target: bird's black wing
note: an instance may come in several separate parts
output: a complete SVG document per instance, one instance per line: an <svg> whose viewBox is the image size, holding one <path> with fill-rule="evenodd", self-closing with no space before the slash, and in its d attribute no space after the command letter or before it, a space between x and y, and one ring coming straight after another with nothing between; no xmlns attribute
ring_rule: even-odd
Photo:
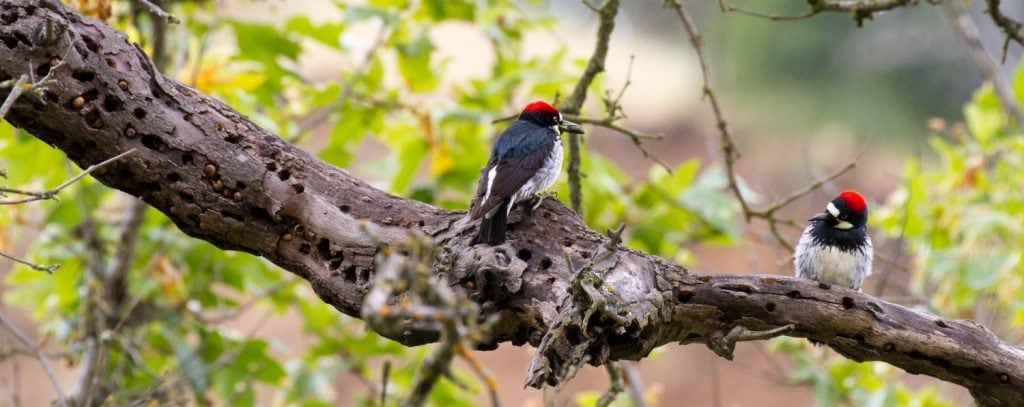
<svg viewBox="0 0 1024 407"><path fill-rule="evenodd" d="M538 149L524 156L512 156L501 159L496 164L497 170L491 186L491 192L486 201L473 208L471 216L474 220L479 218L511 197L533 177L542 166L550 153L550 147ZM487 187L489 167L485 168L481 175L481 180L478 186L478 199L483 199ZM549 143L554 143L554 139L550 139Z"/></svg>

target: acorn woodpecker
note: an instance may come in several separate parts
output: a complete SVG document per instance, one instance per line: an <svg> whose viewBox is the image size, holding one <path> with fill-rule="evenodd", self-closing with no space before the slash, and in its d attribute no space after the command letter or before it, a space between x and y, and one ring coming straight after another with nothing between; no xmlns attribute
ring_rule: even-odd
<svg viewBox="0 0 1024 407"><path fill-rule="evenodd" d="M797 277L815 280L824 283L847 287L859 291L865 278L870 275L872 270L873 248L865 227L868 215L868 211L865 199L861 194L853 190L845 190L827 204L826 211L813 217L803 233L795 250L794 258Z"/></svg>
<svg viewBox="0 0 1024 407"><path fill-rule="evenodd" d="M544 101L535 101L527 105L519 116L499 137L494 145L488 162L481 170L477 192L470 209L471 220L482 219L476 241L496 246L505 240L508 215L513 205L551 186L559 176L563 155L560 135L562 131L580 134L584 133L578 124L564 120L556 108Z"/></svg>

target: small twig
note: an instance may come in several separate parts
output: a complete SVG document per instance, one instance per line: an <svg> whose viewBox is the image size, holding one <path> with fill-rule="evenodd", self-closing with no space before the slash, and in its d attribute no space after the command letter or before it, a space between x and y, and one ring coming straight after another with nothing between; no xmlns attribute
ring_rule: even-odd
<svg viewBox="0 0 1024 407"><path fill-rule="evenodd" d="M605 366L609 376L610 384L609 389L596 401L596 406L601 407L608 407L623 390L623 373L621 363L617 361L607 362Z"/></svg>
<svg viewBox="0 0 1024 407"><path fill-rule="evenodd" d="M42 271L51 274L61 266L57 264L45 266L37 264L24 260L8 255L0 251L0 256L9 260L22 264L31 268L37 271Z"/></svg>
<svg viewBox="0 0 1024 407"><path fill-rule="evenodd" d="M386 406L387 386L390 374L391 365L390 360L385 360L383 365L382 378L382 382L380 392L380 402L379 406L384 407Z"/></svg>
<svg viewBox="0 0 1024 407"><path fill-rule="evenodd" d="M743 196L737 180L734 168L735 161L739 158L740 154L730 133L716 95L711 84L709 63L705 54L702 37L691 17L678 0L666 0L665 5L673 7L688 35L691 43L697 55L701 70L703 82L703 93L712 109L720 136L721 148L724 158L729 188L736 197L748 222L751 218L749 205Z"/></svg>
<svg viewBox="0 0 1024 407"><path fill-rule="evenodd" d="M987 0L986 2L988 7L987 11L990 15L995 24L1001 28L1007 37L1003 47L1003 60L1005 61L1006 54L1010 40L1014 41L1023 46L1024 46L1024 35L1022 35L1021 30L1024 25L1020 22L1008 17L1001 12L1000 7L1001 0Z"/></svg>
<svg viewBox="0 0 1024 407"><path fill-rule="evenodd" d="M777 211L782 208L820 188L824 185L838 178L855 167L857 158L854 158L845 165L824 178L816 180L799 190L793 192L786 197L779 200L772 204L767 208L757 211L752 211L750 216L769 218Z"/></svg>
<svg viewBox="0 0 1024 407"><path fill-rule="evenodd" d="M621 100L624 96L625 92L632 83L632 75L635 56L631 54L624 83L617 95L613 100L610 96L610 91L606 91L605 103L609 121L615 120L626 117L621 104Z"/></svg>
<svg viewBox="0 0 1024 407"><path fill-rule="evenodd" d="M970 59L985 79L991 83L1000 102L1007 114L1019 125L1024 125L1024 113L1017 101L1012 84L1000 73L997 64L984 48L979 30L965 11L960 0L948 0L943 2L951 23L961 43L965 48ZM990 1L990 12L992 12L992 2ZM994 5L998 7L998 2Z"/></svg>
<svg viewBox="0 0 1024 407"><path fill-rule="evenodd" d="M9 192L29 196L25 198L10 200L0 200L0 205L9 205L20 204L40 200L55 199L58 193L87 175L104 166L120 159L134 152L136 148L133 148L97 164L91 165L82 172L52 189L44 191L34 192L9 189L5 188L2 192Z"/></svg>
<svg viewBox="0 0 1024 407"><path fill-rule="evenodd" d="M180 20L174 16L163 10L162 8L148 0L135 0L140 4L144 6L148 9L150 13L169 22L173 24L179 24Z"/></svg>
<svg viewBox="0 0 1024 407"><path fill-rule="evenodd" d="M29 77L27 74L23 74L19 79L10 84L11 90L4 102L0 107L0 119L4 119L15 101L21 96L26 89L32 86L29 81ZM0 84L0 88L7 87L9 81L5 81L4 83Z"/></svg>
<svg viewBox="0 0 1024 407"><path fill-rule="evenodd" d="M58 406L67 406L67 402L65 398L63 390L49 361L44 354L31 344L27 337L15 326L0 313L0 325L2 325L16 337L20 343L28 349L38 360L51 383L56 393L58 401Z"/></svg>
<svg viewBox="0 0 1024 407"><path fill-rule="evenodd" d="M719 6L722 12L735 12L754 17L775 21L788 21L804 19L815 16L823 10L817 9L812 9L802 14L796 15L781 15L764 13L742 8L734 5L725 0L718 0Z"/></svg>
<svg viewBox="0 0 1024 407"><path fill-rule="evenodd" d="M665 136L662 134L649 134L643 133L623 127L612 122L605 118L599 119L570 115L565 115L564 118L571 121L581 124L588 124L609 129L613 131L630 137L636 140L662 140ZM495 119L497 121L503 119Z"/></svg>
<svg viewBox="0 0 1024 407"><path fill-rule="evenodd" d="M754 210L742 195L735 169L735 164L740 155L730 132L725 118L710 80L710 66L704 51L703 39L690 15L678 0L666 0L665 5L673 8L686 31L698 58L703 78L703 93L712 109L718 129L729 189L736 198L746 221L750 222L753 218L761 218L768 222L770 232L778 244L791 252L794 248L782 235L777 225L781 224L797 227L794 221L780 220L774 216L777 211L841 175L853 167L855 160L850 163L824 180L815 181L804 188L794 192L763 210ZM815 10L819 7L819 3L814 3ZM720 5L729 6L725 3L720 1Z"/></svg>
<svg viewBox="0 0 1024 407"><path fill-rule="evenodd" d="M643 145L643 140L659 140L663 138L662 134L652 135L642 133L622 127L612 122L610 118L600 119L584 118L566 114L565 119L582 124L590 124L609 129L621 134L628 136L639 151L643 154L644 158L649 159L661 166L670 173L672 172L671 167L659 158L650 153Z"/></svg>

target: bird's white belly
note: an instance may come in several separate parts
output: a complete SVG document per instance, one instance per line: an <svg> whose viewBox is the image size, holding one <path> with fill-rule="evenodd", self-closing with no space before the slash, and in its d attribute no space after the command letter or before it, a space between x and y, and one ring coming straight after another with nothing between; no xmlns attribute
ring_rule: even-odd
<svg viewBox="0 0 1024 407"><path fill-rule="evenodd" d="M854 252L844 251L831 247L820 247L820 246L809 253L810 257L809 261L817 266L815 270L818 278L816 280L829 284L839 285L847 287L853 287L853 278L857 264L857 257Z"/></svg>
<svg viewBox="0 0 1024 407"><path fill-rule="evenodd" d="M873 248L870 239L866 239L863 247L859 250L853 250L845 251L835 247L816 244L806 229L798 244L797 255L795 260L797 276L801 278L810 279L829 284L860 290L864 279L872 273Z"/></svg>
<svg viewBox="0 0 1024 407"><path fill-rule="evenodd" d="M534 176L530 178L518 192L512 197L512 201L509 206L510 211L513 204L529 197L538 192L545 190L554 184L560 174L563 158L563 148L559 138L555 143L552 150L541 167Z"/></svg>

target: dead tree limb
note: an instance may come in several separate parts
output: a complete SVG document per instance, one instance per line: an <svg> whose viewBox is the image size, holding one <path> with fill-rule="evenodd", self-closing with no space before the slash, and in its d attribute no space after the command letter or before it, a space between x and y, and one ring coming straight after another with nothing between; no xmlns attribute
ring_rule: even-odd
<svg viewBox="0 0 1024 407"><path fill-rule="evenodd" d="M734 343L782 334L816 339L851 359L885 361L913 373L924 374L967 387L979 405L1024 405L1024 349L1003 342L975 322L942 319L849 290L778 276L698 276L655 256L619 246L614 232L609 238L587 228L578 216L556 200L548 200L530 217L514 209L509 243L494 247L471 244L474 229L462 211L449 211L387 194L270 134L222 103L159 74L145 54L113 28L72 11L57 0L0 0L0 83L31 71L45 79L36 93L22 95L8 113L7 120L62 151L83 169L134 148L136 152L90 174L105 184L139 197L171 219L183 232L221 247L260 255L308 281L320 298L348 315L358 316L376 269L374 257L381 248L401 244L412 229L430 236L441 250L431 270L479 304L483 316L498 316L489 340L477 346L487 349L503 342L541 346L528 380L532 385L557 384L584 362L599 365L615 359L641 359L656 347L669 343L703 343L722 356L731 357ZM436 341L438 331L400 326L379 333L410 346Z"/></svg>

